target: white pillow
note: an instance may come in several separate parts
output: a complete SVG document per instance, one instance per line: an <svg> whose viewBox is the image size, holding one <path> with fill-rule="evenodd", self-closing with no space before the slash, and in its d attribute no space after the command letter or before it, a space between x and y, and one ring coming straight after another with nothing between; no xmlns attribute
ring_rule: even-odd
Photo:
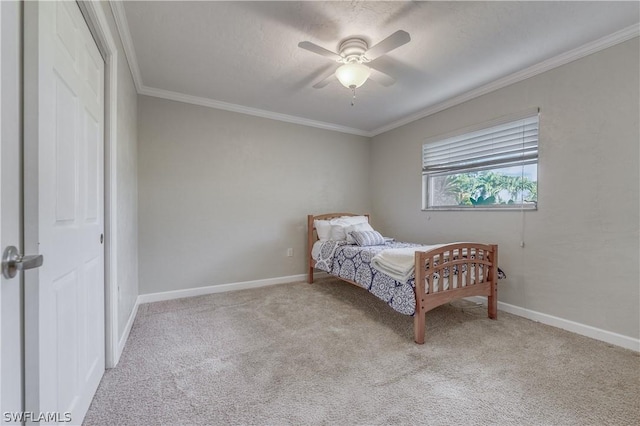
<svg viewBox="0 0 640 426"><path fill-rule="evenodd" d="M339 241L343 241L347 239L347 235L345 231L346 227L345 225L339 224L334 224L336 225L331 225L331 227L329 237L330 240Z"/></svg>
<svg viewBox="0 0 640 426"><path fill-rule="evenodd" d="M331 225L330 221L324 220L314 220L314 226L315 226L319 241L320 240L330 240Z"/></svg>
<svg viewBox="0 0 640 426"><path fill-rule="evenodd" d="M370 224L365 222L366 223L360 223L352 225L349 225L349 226L345 228L345 231L347 243L352 244L356 244L356 242L352 235L350 235L351 232L356 231L374 231Z"/></svg>
<svg viewBox="0 0 640 426"><path fill-rule="evenodd" d="M314 225L316 228L318 239L323 240L332 240L339 241L350 240L346 231L347 227L359 224L368 224L368 218L365 216L342 216L342 217L329 220L314 220ZM351 238L352 245L355 241Z"/></svg>
<svg viewBox="0 0 640 426"><path fill-rule="evenodd" d="M329 221L331 225L331 229L329 235L329 240L342 241L349 241L350 239L346 230L350 226L356 225L357 224L368 223L368 218L365 216L342 216L342 217L333 219ZM351 239L351 243L354 243L353 239Z"/></svg>
<svg viewBox="0 0 640 426"><path fill-rule="evenodd" d="M337 221L341 221L338 223L343 223L347 225L353 225L363 223L368 223L369 221L367 217L368 216L343 216L338 219L335 220Z"/></svg>

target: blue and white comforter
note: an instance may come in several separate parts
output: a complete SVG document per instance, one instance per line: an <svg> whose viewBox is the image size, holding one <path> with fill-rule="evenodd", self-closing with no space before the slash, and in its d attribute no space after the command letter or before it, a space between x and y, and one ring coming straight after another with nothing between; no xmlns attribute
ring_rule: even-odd
<svg viewBox="0 0 640 426"><path fill-rule="evenodd" d="M354 282L366 289L390 305L394 310L407 315L414 315L415 309L414 277L403 283L395 280L389 276L371 267L371 259L378 253L386 249L421 246L417 244L396 242L388 242L384 245L365 247L347 244L346 241L329 241L317 241L313 256L316 261L316 268L337 276Z"/></svg>

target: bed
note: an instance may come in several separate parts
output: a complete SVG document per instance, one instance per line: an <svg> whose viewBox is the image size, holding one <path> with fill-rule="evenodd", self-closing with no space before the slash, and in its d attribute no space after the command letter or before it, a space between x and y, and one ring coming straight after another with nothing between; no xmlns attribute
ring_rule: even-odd
<svg viewBox="0 0 640 426"><path fill-rule="evenodd" d="M381 236L376 232L351 232L352 229L370 229L369 216L350 213L330 213L307 216L308 241L308 283L313 283L315 268L356 286L364 288L389 304L391 308L405 315L414 315L414 341L419 344L425 344L426 312L455 299L476 296L488 296L488 318L497 319L497 281L502 272L498 267L498 245L469 242L460 242L430 246L399 242L389 238L377 242ZM361 238L373 236L373 243L353 241L352 236ZM330 232L325 229L328 224L339 224L330 226ZM334 237L334 231L345 233ZM355 222L364 223L368 225L359 225Z"/></svg>

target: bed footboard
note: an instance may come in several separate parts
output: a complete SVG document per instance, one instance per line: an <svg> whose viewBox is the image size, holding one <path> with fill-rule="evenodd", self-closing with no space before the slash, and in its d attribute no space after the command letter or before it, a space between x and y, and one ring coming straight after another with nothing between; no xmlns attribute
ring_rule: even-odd
<svg viewBox="0 0 640 426"><path fill-rule="evenodd" d="M449 302L454 299L473 296L488 296L488 315L492 320L497 318L498 245L488 245L476 243L455 243L425 252L415 252L415 279L416 309L414 319L414 337L416 343L423 344L425 340L426 321L425 313L436 307Z"/></svg>

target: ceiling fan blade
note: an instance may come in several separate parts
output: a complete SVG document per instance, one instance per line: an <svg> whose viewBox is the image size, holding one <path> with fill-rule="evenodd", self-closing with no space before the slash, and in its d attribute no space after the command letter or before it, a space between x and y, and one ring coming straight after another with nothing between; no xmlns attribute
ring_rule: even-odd
<svg viewBox="0 0 640 426"><path fill-rule="evenodd" d="M394 78L383 72L378 70L375 68L370 66L371 70L371 73L369 78L377 83L381 84L383 86L388 87L394 84L396 81Z"/></svg>
<svg viewBox="0 0 640 426"><path fill-rule="evenodd" d="M336 53L330 51L315 44L308 41L303 41L298 44L298 47L309 51L329 58L337 61L342 59L342 57Z"/></svg>
<svg viewBox="0 0 640 426"><path fill-rule="evenodd" d="M318 89L322 88L326 86L330 83L332 82L335 77L335 71L330 71L332 72L328 74L319 81L312 86L313 88Z"/></svg>
<svg viewBox="0 0 640 426"><path fill-rule="evenodd" d="M373 60L396 48L397 48L407 43L411 40L410 36L408 32L401 30L399 30L394 33L371 48L365 52L365 56L370 60Z"/></svg>

